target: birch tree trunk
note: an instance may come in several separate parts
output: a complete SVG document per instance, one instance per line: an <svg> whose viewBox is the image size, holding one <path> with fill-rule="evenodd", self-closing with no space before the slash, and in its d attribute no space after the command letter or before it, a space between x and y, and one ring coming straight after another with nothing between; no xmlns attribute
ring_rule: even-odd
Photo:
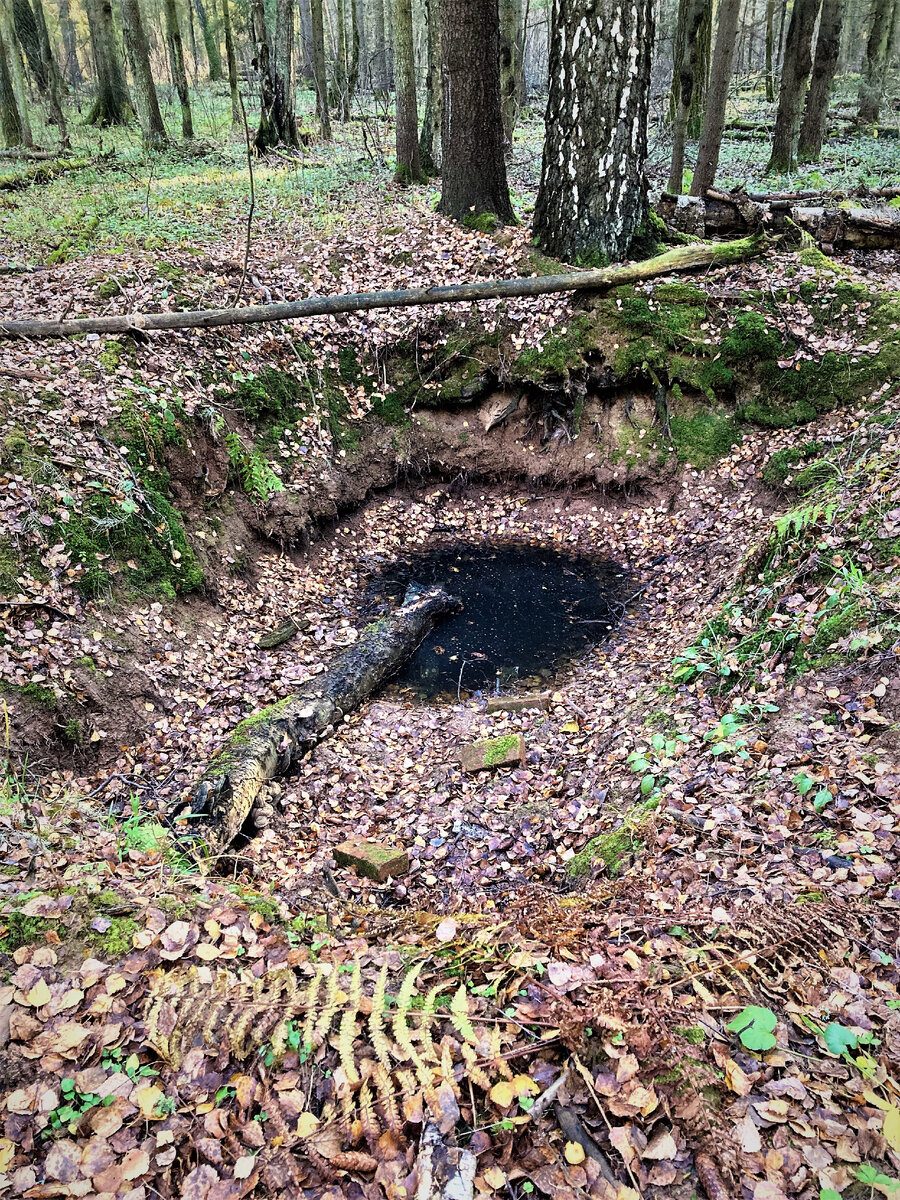
<svg viewBox="0 0 900 1200"><path fill-rule="evenodd" d="M132 69L137 106L143 141L146 147L158 148L166 144L167 138L150 65L149 47L138 0L122 0L121 9L125 42Z"/></svg>
<svg viewBox="0 0 900 1200"><path fill-rule="evenodd" d="M164 0L164 13L167 45L174 86L179 99L181 114L182 138L193 139L193 128L189 92L184 60L183 44L177 15L176 0Z"/></svg>
<svg viewBox="0 0 900 1200"><path fill-rule="evenodd" d="M331 133L325 51L323 8L323 0L310 0L311 28L314 81L316 96L317 114L320 125L320 136L325 141L331 141Z"/></svg>
<svg viewBox="0 0 900 1200"><path fill-rule="evenodd" d="M396 155L395 182L406 185L425 181L419 154L417 109L412 10L411 0L394 0L394 63L396 86Z"/></svg>
<svg viewBox="0 0 900 1200"><path fill-rule="evenodd" d="M715 46L712 59L706 106L696 165L691 188L691 195L703 195L712 184L717 170L725 119L725 112L730 81L740 5L740 0L721 0Z"/></svg>
<svg viewBox="0 0 900 1200"><path fill-rule="evenodd" d="M815 53L815 58L798 145L798 161L804 163L819 161L826 130L831 90L839 56L843 15L843 0L823 0Z"/></svg>
<svg viewBox="0 0 900 1200"><path fill-rule="evenodd" d="M788 173L797 170L796 149L799 124L812 66L812 42L821 0L795 0L787 36L771 155L767 168L767 173Z"/></svg>
<svg viewBox="0 0 900 1200"><path fill-rule="evenodd" d="M647 145L647 126L653 22L651 0L552 0L549 89L542 174L535 211L534 232L545 251L565 261L586 265L623 258L647 214L647 186L644 173Z"/></svg>
<svg viewBox="0 0 900 1200"><path fill-rule="evenodd" d="M681 194L683 187L685 143L693 99L698 65L701 26L707 13L708 0L680 0L672 84L673 114L673 146L668 185L668 191L674 194Z"/></svg>
<svg viewBox="0 0 900 1200"><path fill-rule="evenodd" d="M881 102L883 78L892 26L892 0L875 0L872 4L866 50L859 90L858 124L864 127L874 126L878 120Z"/></svg>
<svg viewBox="0 0 900 1200"><path fill-rule="evenodd" d="M230 8L230 0L222 0L223 32L224 37L229 84L232 124L233 128L242 129L243 123L239 95L239 82L237 62Z"/></svg>
<svg viewBox="0 0 900 1200"><path fill-rule="evenodd" d="M440 0L425 0L425 14L427 26L427 70L425 84L426 97L419 144L421 165L426 173L437 175L441 173L441 128L442 94L440 34Z"/></svg>
<svg viewBox="0 0 900 1200"><path fill-rule="evenodd" d="M88 123L103 126L125 125L134 114L124 75L123 60L118 48L113 19L111 0L84 0L89 27L97 91L96 97L88 118Z"/></svg>

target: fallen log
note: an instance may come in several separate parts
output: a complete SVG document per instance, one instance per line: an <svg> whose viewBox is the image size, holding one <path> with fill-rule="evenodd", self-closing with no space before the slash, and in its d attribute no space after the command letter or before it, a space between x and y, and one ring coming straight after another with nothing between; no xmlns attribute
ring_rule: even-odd
<svg viewBox="0 0 900 1200"><path fill-rule="evenodd" d="M223 853L241 830L265 782L285 774L339 722L394 675L443 616L461 609L461 603L439 587L423 591L412 585L400 609L365 628L356 642L339 654L326 672L307 681L297 692L241 721L213 757L200 780L172 816L177 831L193 841L199 857L212 857Z"/></svg>
<svg viewBox="0 0 900 1200"><path fill-rule="evenodd" d="M900 247L900 210L884 206L867 208L863 207L814 206L792 205L789 201L775 199L762 203L745 194L728 195L711 191L703 198L663 193L656 207L657 214L675 231L693 236L732 237L737 233L751 235L755 232L782 235L790 231L792 225L806 232L827 251L855 249L889 249Z"/></svg>
<svg viewBox="0 0 900 1200"><path fill-rule="evenodd" d="M171 330L261 323L389 308L544 295L553 293L603 290L670 273L739 262L762 252L772 244L760 233L749 237L715 245L684 245L642 262L552 276L539 276L434 287L331 296L239 308L157 313L135 313L57 321L42 319L7 321L0 323L0 335L37 338L68 337L89 333L143 333L150 330Z"/></svg>

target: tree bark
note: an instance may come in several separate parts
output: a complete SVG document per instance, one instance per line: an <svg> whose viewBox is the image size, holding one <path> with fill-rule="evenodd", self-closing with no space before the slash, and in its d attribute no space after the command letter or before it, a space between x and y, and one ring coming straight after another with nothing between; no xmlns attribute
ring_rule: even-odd
<svg viewBox="0 0 900 1200"><path fill-rule="evenodd" d="M164 0L164 13L167 45L174 86L179 99L181 113L182 137L186 139L193 139L193 128L189 92L184 60L183 46L177 13L176 0Z"/></svg>
<svg viewBox="0 0 900 1200"><path fill-rule="evenodd" d="M316 96L317 114L320 125L320 136L325 141L331 141L331 133L325 49L323 10L323 0L310 0L312 49L313 57L314 85Z"/></svg>
<svg viewBox="0 0 900 1200"><path fill-rule="evenodd" d="M427 69L425 85L426 97L419 144L421 165L428 174L439 175L441 170L441 127L442 93L440 34L440 0L425 0L425 15L427 27Z"/></svg>
<svg viewBox="0 0 900 1200"><path fill-rule="evenodd" d="M544 250L565 261L588 264L624 257L647 214L646 149L653 21L651 0L636 0L628 5L619 0L553 0L551 19L550 80L541 181L535 210L534 233Z"/></svg>
<svg viewBox="0 0 900 1200"><path fill-rule="evenodd" d="M56 126L59 132L60 147L67 148L69 144L66 121L61 101L64 83L55 58L51 44L42 0L33 0L34 12L38 34L40 55L46 84L45 97L47 101L50 115L50 122Z"/></svg>
<svg viewBox="0 0 900 1200"><path fill-rule="evenodd" d="M122 0L121 7L124 38L131 64L139 118L145 147L159 148L168 141L160 110L149 58L149 45L143 23L139 0Z"/></svg>
<svg viewBox="0 0 900 1200"><path fill-rule="evenodd" d="M393 676L442 617L461 608L460 602L438 587L423 592L410 588L403 605L391 615L367 627L351 647L337 655L330 668L301 686L296 693L242 721L212 759L183 809L175 815L175 820L184 819L184 834L200 843L208 855L222 854L241 830L264 783L288 772L337 724Z"/></svg>
<svg viewBox="0 0 900 1200"><path fill-rule="evenodd" d="M136 313L58 321L45 319L0 321L0 336L65 337L89 333L138 333L148 330L166 330L252 324L386 308L405 307L583 291L596 291L634 283L672 272L739 262L760 253L769 245L765 238L754 236L731 242L680 246L643 262L555 276L540 276L387 292L351 294L232 309L186 312Z"/></svg>
<svg viewBox="0 0 900 1200"><path fill-rule="evenodd" d="M111 0L84 0L89 27L97 91L96 97L88 118L88 123L103 126L125 125L130 121L133 111L124 75L123 61L118 49L114 26Z"/></svg>
<svg viewBox="0 0 900 1200"><path fill-rule="evenodd" d="M202 0L193 0L201 30L201 34L206 51L209 70L209 79L214 82L223 79L223 74L221 56L216 31L213 25L208 19Z"/></svg>
<svg viewBox="0 0 900 1200"><path fill-rule="evenodd" d="M83 81L83 75L77 54L77 38L75 25L70 13L70 7L69 0L58 0L58 10L60 30L64 51L63 73L67 83L73 87L79 86Z"/></svg>
<svg viewBox="0 0 900 1200"><path fill-rule="evenodd" d="M383 96L388 90L385 38L384 0L372 0L371 10L373 50L372 59L372 87L377 96ZM433 4L438 0L431 0Z"/></svg>
<svg viewBox="0 0 900 1200"><path fill-rule="evenodd" d="M222 0L223 31L226 54L231 109L232 127L238 129L242 129L243 123L239 95L239 80L230 7L230 0Z"/></svg>
<svg viewBox="0 0 900 1200"><path fill-rule="evenodd" d="M520 105L520 87L522 56L522 13L521 0L499 0L500 66L500 85L502 124L506 146L511 148Z"/></svg>
<svg viewBox="0 0 900 1200"><path fill-rule="evenodd" d="M884 72L891 35L893 9L892 0L874 0L870 15L869 32L859 89L858 124L863 127L872 127L877 123L880 110Z"/></svg>
<svg viewBox="0 0 900 1200"><path fill-rule="evenodd" d="M767 168L768 173L789 173L797 170L796 147L799 124L812 66L812 42L821 0L795 0L786 42L771 155Z"/></svg>
<svg viewBox="0 0 900 1200"><path fill-rule="evenodd" d="M361 47L363 38L362 19L362 0L349 0L350 6L351 32L347 76L348 110L356 93L359 82Z"/></svg>
<svg viewBox="0 0 900 1200"><path fill-rule="evenodd" d="M732 65L740 6L740 0L721 0L716 38L711 67L708 94L696 165L691 188L691 195L701 195L713 184L718 165Z"/></svg>
<svg viewBox="0 0 900 1200"><path fill-rule="evenodd" d="M299 33L300 37L301 61L300 73L303 80L312 81L314 77L312 47L310 0L299 0L298 9L300 21Z"/></svg>
<svg viewBox="0 0 900 1200"><path fill-rule="evenodd" d="M417 104L411 0L394 0L394 41L396 96L396 111L395 134L396 155L395 182L406 185L425 181L419 154Z"/></svg>
<svg viewBox="0 0 900 1200"><path fill-rule="evenodd" d="M21 119L10 73L7 47L4 39L2 24L0 24L0 128L5 148L10 149L24 145L24 139Z"/></svg>
<svg viewBox="0 0 900 1200"><path fill-rule="evenodd" d="M461 222L488 213L504 224L515 223L506 174L500 92L498 0L441 0L442 104L442 191L438 211Z"/></svg>
<svg viewBox="0 0 900 1200"><path fill-rule="evenodd" d="M13 90L18 109L22 132L22 144L27 148L34 148L34 143L31 129L29 109L29 96L22 53L14 28L11 5L8 0L0 0L0 31L3 35L7 51L7 61Z"/></svg>
<svg viewBox="0 0 900 1200"><path fill-rule="evenodd" d="M275 100L273 114L280 141L284 144L296 148L299 144L294 98L293 63L294 29L294 0L276 0L276 20L274 66L274 80Z"/></svg>
<svg viewBox="0 0 900 1200"><path fill-rule="evenodd" d="M765 81L766 99L768 103L774 103L775 97L774 68L773 58L774 44L774 18L775 0L766 0L765 60Z"/></svg>
<svg viewBox="0 0 900 1200"><path fill-rule="evenodd" d="M823 0L815 53L815 59L798 144L798 162L805 163L819 161L826 130L831 89L838 62L843 14L843 0Z"/></svg>
<svg viewBox="0 0 900 1200"><path fill-rule="evenodd" d="M668 185L668 190L679 195L683 189L685 143L694 94L698 65L701 27L709 8L708 0L680 0L679 5L672 87L673 131L673 146Z"/></svg>

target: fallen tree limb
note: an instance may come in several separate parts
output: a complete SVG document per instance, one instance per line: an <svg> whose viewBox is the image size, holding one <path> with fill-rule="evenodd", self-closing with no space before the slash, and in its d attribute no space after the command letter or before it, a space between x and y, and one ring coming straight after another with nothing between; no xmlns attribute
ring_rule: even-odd
<svg viewBox="0 0 900 1200"><path fill-rule="evenodd" d="M203 844L206 854L217 855L225 851L240 831L264 783L285 773L367 697L379 689L403 664L442 617L461 608L460 602L439 587L424 591L411 587L401 608L365 628L355 643L340 653L326 672L306 682L296 693L245 719L235 728L222 748L213 756L205 773L173 816L181 832Z"/></svg>
<svg viewBox="0 0 900 1200"><path fill-rule="evenodd" d="M664 192L656 207L657 214L674 230L691 236L726 237L757 232L784 234L794 225L810 234L818 244L829 249L888 249L900 247L900 210L887 207L853 207L792 205L789 200L773 199L761 202L744 193L727 194L711 191L704 197L676 196Z"/></svg>
<svg viewBox="0 0 900 1200"><path fill-rule="evenodd" d="M682 245L642 262L563 275L496 280L445 286L331 296L241 308L155 313L136 313L58 321L41 319L0 322L0 335L27 337L68 337L88 333L128 333L262 323L380 309L542 295L565 292L602 290L674 272L735 263L756 255L771 244L764 235L758 234L720 245Z"/></svg>

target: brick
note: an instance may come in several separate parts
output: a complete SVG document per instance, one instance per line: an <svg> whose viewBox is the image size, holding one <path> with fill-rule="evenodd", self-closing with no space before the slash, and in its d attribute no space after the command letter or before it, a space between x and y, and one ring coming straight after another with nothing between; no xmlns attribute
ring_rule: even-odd
<svg viewBox="0 0 900 1200"><path fill-rule="evenodd" d="M525 764L525 741L522 735L511 734L501 737L481 740L462 747L460 751L460 762L463 770L468 773L508 766L520 766Z"/></svg>
<svg viewBox="0 0 900 1200"><path fill-rule="evenodd" d="M351 839L334 848L333 854L338 865L354 868L358 875L381 882L391 877L405 874L409 868L409 858L406 851L384 843Z"/></svg>

